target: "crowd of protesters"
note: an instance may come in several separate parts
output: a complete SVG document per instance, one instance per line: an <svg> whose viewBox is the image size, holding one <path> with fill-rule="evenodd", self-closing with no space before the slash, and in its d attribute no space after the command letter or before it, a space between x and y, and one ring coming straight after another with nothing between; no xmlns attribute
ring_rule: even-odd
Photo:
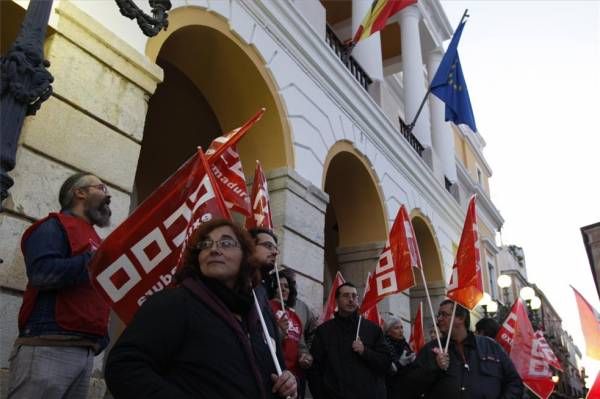
<svg viewBox="0 0 600 399"><path fill-rule="evenodd" d="M217 219L201 225L186 246L184 266L178 272L174 286L155 294L146 301L120 336L106 357L105 379L113 398L228 398L305 398L310 393L314 399L428 398L515 399L523 396L523 384L507 354L492 338L496 326L487 321L477 323L477 335L470 332L470 312L448 300L440 305L436 318L441 340L436 336L417 353L410 348L404 335L402 319L390 318L382 329L377 324L358 316L359 298L357 287L348 281L338 287L335 293L337 308L334 318L316 326L316 317L299 298L295 275L288 267L277 273L278 241L273 231L262 229L247 231L229 220ZM102 352L108 344L108 308L92 287L86 266L101 241L92 227L107 225L111 216L108 188L95 175L78 173L66 180L60 190L59 199L62 210L32 225L23 235L22 245L27 271L28 283L19 317L19 332L10 361L8 399L63 398L86 398L94 356ZM450 339L448 351L439 348L448 335ZM455 305L454 324L450 319Z"/></svg>

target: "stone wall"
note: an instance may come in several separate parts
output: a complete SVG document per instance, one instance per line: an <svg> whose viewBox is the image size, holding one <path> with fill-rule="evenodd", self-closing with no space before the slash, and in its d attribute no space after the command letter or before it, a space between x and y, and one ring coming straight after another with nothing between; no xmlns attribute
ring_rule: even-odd
<svg viewBox="0 0 600 399"><path fill-rule="evenodd" d="M10 173L16 182L4 204L6 210L0 217L0 314L0 396L4 398L6 371L13 340L17 334L17 315L26 281L24 262L20 250L20 239L23 232L32 222L59 208L58 191L63 181L74 172L87 171L98 175L109 187L112 196L113 226L118 225L128 214L147 107L147 101L162 78L162 70L126 44L94 20L67 2L61 2L53 12L53 34L46 39L45 54L51 63L50 71L55 78L53 96L43 104L37 115L26 118L18 148L16 169ZM104 390L102 380L93 380L91 396L102 397ZM103 360L98 358L95 366L97 376ZM104 237L110 232L111 227L98 232Z"/></svg>

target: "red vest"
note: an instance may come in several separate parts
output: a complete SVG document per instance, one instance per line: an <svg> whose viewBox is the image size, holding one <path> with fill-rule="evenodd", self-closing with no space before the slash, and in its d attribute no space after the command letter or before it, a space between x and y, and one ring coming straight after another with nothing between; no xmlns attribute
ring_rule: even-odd
<svg viewBox="0 0 600 399"><path fill-rule="evenodd" d="M110 307L88 281L80 284L57 290L55 306L55 320L60 327L67 331L98 336L103 336L107 335L108 320ZM24 244L34 230L42 223L51 218L56 218L62 226L67 236L71 251L71 256L75 256L90 250L91 246L98 248L102 240L97 234L92 225L81 218L67 214L57 213L51 213L45 218L38 221L28 228L23 235L21 242L22 253ZM19 314L19 330L24 329L34 307L39 289L32 288L28 283L23 296L23 302Z"/></svg>

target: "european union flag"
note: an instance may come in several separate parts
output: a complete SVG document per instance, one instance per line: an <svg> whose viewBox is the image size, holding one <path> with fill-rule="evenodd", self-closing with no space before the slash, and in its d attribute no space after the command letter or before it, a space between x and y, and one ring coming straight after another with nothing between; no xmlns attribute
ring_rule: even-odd
<svg viewBox="0 0 600 399"><path fill-rule="evenodd" d="M460 23L453 36L449 46L431 83L430 91L445 103L445 121L452 121L456 124L465 124L469 126L473 132L477 131L465 79L461 67L459 56L457 51L457 47L466 21Z"/></svg>

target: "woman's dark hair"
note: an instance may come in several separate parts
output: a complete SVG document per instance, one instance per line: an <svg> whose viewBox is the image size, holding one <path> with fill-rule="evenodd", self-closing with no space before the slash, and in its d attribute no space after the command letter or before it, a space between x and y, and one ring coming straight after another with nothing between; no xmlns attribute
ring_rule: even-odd
<svg viewBox="0 0 600 399"><path fill-rule="evenodd" d="M250 290L260 282L260 274L258 265L253 256L255 248L254 242L246 230L229 220L223 219L215 219L201 225L192 235L187 244L184 256L184 263L182 268L178 272L175 277L179 283L189 276L202 276L198 258L200 251L198 247L198 243L206 238L210 232L220 227L227 226L231 228L240 244L243 255L238 278L234 287L234 291L246 294L250 293Z"/></svg>
<svg viewBox="0 0 600 399"><path fill-rule="evenodd" d="M475 326L476 332L482 335L495 339L497 334L500 329L500 325L497 321L492 318L483 318L478 321Z"/></svg>
<svg viewBox="0 0 600 399"><path fill-rule="evenodd" d="M295 278L295 273L291 270L287 268L279 271L280 279L284 278L287 280L289 288L289 294L285 304L286 307L294 308L296 303L297 295L298 294L297 289ZM277 281L276 277L270 278L270 285L267 287L269 299L278 298Z"/></svg>

